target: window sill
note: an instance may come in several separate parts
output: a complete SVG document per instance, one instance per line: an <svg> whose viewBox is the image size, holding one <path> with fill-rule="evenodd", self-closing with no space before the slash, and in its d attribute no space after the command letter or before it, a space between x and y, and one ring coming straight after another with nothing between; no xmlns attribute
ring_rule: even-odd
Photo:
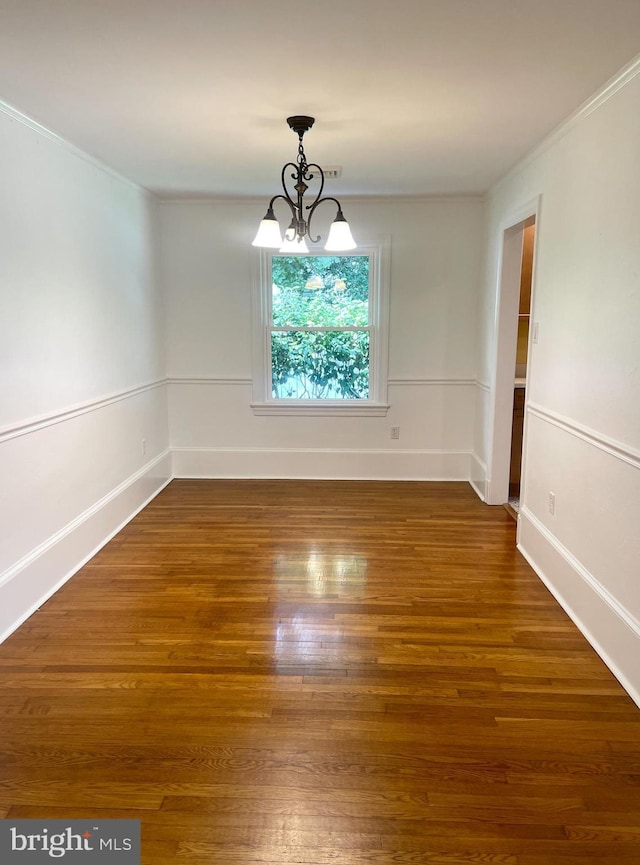
<svg viewBox="0 0 640 865"><path fill-rule="evenodd" d="M255 416L273 416L277 415L298 416L369 416L384 417L388 414L389 404L366 401L359 402L355 401L349 401L279 400L280 401L260 402L250 404Z"/></svg>

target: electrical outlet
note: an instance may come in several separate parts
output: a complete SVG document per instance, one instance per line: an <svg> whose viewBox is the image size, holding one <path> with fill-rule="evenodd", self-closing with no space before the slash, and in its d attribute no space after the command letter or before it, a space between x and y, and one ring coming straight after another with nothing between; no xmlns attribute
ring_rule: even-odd
<svg viewBox="0 0 640 865"><path fill-rule="evenodd" d="M141 452L143 456L146 455L147 445L146 439L142 439L141 442Z"/></svg>
<svg viewBox="0 0 640 865"><path fill-rule="evenodd" d="M390 429L390 435L391 439L399 439L400 435L400 427L398 426L392 426Z"/></svg>
<svg viewBox="0 0 640 865"><path fill-rule="evenodd" d="M554 516L555 510L555 493L550 491L548 497L548 509L550 514Z"/></svg>

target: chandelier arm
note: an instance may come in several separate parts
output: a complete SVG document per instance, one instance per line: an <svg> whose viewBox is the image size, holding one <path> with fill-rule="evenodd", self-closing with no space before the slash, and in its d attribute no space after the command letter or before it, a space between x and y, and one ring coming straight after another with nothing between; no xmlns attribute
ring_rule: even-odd
<svg viewBox="0 0 640 865"><path fill-rule="evenodd" d="M342 209L339 201L336 197L329 196L322 198L318 196L314 202L308 207L309 211L307 225L309 232L309 238L312 243L318 243L320 239L320 235L316 238L311 238L310 229L312 217L315 210L319 204L329 201L333 201L337 205L339 213Z"/></svg>
<svg viewBox="0 0 640 865"><path fill-rule="evenodd" d="M289 201L292 206L295 206L293 197L291 196L287 187L285 176L288 168L291 168L296 173L291 175L291 179L297 179L299 176L299 166L292 162L288 162L283 166L281 174L281 182L284 192L284 196Z"/></svg>
<svg viewBox="0 0 640 865"><path fill-rule="evenodd" d="M269 209L273 209L274 202L280 199L284 200L289 206L292 212L293 217L296 218L296 209L294 204L288 195L284 195L280 193L272 197L269 204Z"/></svg>
<svg viewBox="0 0 640 865"><path fill-rule="evenodd" d="M277 194L270 199L269 208L273 214L273 208L274 202L280 199L286 202L291 210L292 216L292 221L297 227L298 221L297 216L297 212L294 204L291 200L288 195L284 194ZM285 233L286 236L286 230Z"/></svg>
<svg viewBox="0 0 640 865"><path fill-rule="evenodd" d="M281 181L284 195L279 196L286 200L290 207L292 212L292 218L295 225L296 234L301 238L305 236L306 232L306 225L302 213L302 200L303 192L299 192L300 183L304 185L303 180L306 167L306 163L298 164L292 162L288 162L283 166L281 174ZM294 187L296 194L295 199L287 187L287 171L292 168L293 172L289 178L297 181Z"/></svg>
<svg viewBox="0 0 640 865"><path fill-rule="evenodd" d="M305 164L305 170L304 175L305 179L312 180L315 176L315 174L310 172L310 169L317 169L320 179L320 187L316 195L314 200L311 204L306 206L306 210L311 210L321 199L325 183L325 177L322 169L317 163Z"/></svg>

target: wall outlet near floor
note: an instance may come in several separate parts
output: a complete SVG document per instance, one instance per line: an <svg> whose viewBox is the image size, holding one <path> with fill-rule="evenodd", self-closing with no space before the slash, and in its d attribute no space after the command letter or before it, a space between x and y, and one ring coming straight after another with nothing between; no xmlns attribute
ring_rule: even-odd
<svg viewBox="0 0 640 865"><path fill-rule="evenodd" d="M555 510L555 493L549 491L548 498L548 509L550 514L554 516Z"/></svg>
<svg viewBox="0 0 640 865"><path fill-rule="evenodd" d="M400 427L398 426L392 426L390 429L390 435L391 439L399 439L400 437Z"/></svg>

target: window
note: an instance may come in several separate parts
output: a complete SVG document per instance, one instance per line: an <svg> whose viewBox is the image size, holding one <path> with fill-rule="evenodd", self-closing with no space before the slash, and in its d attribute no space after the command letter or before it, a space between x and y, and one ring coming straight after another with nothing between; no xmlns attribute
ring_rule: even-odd
<svg viewBox="0 0 640 865"><path fill-rule="evenodd" d="M254 412L258 414L386 414L387 318L387 292L383 290L382 269L386 264L382 246L360 248L352 253L290 255L261 250L254 309Z"/></svg>

